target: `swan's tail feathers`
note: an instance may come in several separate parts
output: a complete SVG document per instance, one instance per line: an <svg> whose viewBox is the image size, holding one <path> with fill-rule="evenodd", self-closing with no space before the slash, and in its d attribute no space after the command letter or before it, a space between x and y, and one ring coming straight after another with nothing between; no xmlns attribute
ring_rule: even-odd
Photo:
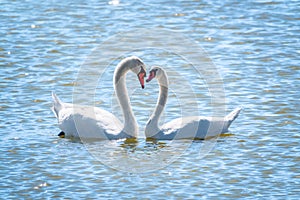
<svg viewBox="0 0 300 200"><path fill-rule="evenodd" d="M225 120L228 121L228 127L230 126L233 121L237 118L239 114L242 109L241 107L235 109L225 117Z"/></svg>
<svg viewBox="0 0 300 200"><path fill-rule="evenodd" d="M54 92L52 92L53 104L52 108L51 108L56 118L58 119L59 113L59 112L63 107L63 103Z"/></svg>

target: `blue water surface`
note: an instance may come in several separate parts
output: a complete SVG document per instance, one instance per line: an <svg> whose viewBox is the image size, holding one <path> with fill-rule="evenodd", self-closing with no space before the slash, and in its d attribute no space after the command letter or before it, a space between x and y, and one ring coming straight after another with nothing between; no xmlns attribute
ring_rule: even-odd
<svg viewBox="0 0 300 200"><path fill-rule="evenodd" d="M0 195L1 199L181 199L300 199L300 123L300 95L299 91L300 79L300 2L291 0L274 0L236 1L232 0L176 1L165 0L149 1L77 1L12 1L2 0L0 8L0 148ZM76 140L64 139L57 137L59 130L56 119L51 111L51 91L55 91L65 102L72 102L74 87L78 86L77 78L81 68L92 51L114 35L142 28L147 29L165 29L182 34L204 48L207 54L212 60L223 81L226 113L241 105L243 110L237 120L233 123L229 134L206 141L147 141L142 137L136 142L114 141L99 141L86 144ZM161 49L149 49L140 45L135 53L143 59L147 65L160 64L174 69L171 83L174 90L170 91L168 104L163 119L167 121L179 116L180 111L177 90L182 86L180 80L183 75L187 80L196 75L189 71L188 63L184 60L185 56L197 53L192 47L183 55L176 55ZM148 117L155 104L158 89L153 84L146 85L146 90L131 89L131 97L134 111L142 131ZM109 69L94 92L96 106L118 113L118 107L111 88L113 67ZM197 109L204 115L211 115L211 97L204 77L194 80L195 94L200 105ZM113 60L111 66L115 66L123 55ZM190 94L182 94L188 105ZM179 45L183 42L174 40L174 47ZM118 47L112 47L111 51L117 51ZM177 80L176 73L181 75ZM166 40L172 38L171 34Z"/></svg>

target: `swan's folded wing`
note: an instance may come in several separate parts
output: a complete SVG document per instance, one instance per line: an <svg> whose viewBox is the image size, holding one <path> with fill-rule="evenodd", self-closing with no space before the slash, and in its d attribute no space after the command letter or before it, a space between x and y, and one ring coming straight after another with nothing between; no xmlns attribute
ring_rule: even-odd
<svg viewBox="0 0 300 200"><path fill-rule="evenodd" d="M224 124L223 118L217 118L198 116L188 116L190 117L178 118L173 120L163 125L161 129L164 133L165 135L172 134L177 134L173 136L177 138L177 139L186 138L196 138L203 139L207 137L215 136L219 135L222 131L222 128Z"/></svg>
<svg viewBox="0 0 300 200"><path fill-rule="evenodd" d="M122 130L123 126L123 125L117 117L111 113L105 110L95 107L90 107L84 106L84 107L77 109L76 108L76 113L81 113L84 121L88 122L89 125L94 128L93 132L99 132L103 131L104 133L113 134L117 134Z"/></svg>
<svg viewBox="0 0 300 200"><path fill-rule="evenodd" d="M163 125L161 128L166 135L169 134L176 132L177 133L181 135L181 136L178 135L177 137L194 137L196 134L198 127L199 123L201 123L203 125L208 125L209 123L209 119L204 117L192 116L189 117L177 118Z"/></svg>
<svg viewBox="0 0 300 200"><path fill-rule="evenodd" d="M96 108L95 111L97 122L98 125L105 130L107 134L111 134L115 135L120 133L122 131L123 127L123 125L117 117L111 113L105 110L98 108Z"/></svg>
<svg viewBox="0 0 300 200"><path fill-rule="evenodd" d="M112 134L114 135L119 133L123 129L123 124L111 113L105 110L95 107L88 106L74 105L70 104L64 109L59 113L59 123L63 131L71 132L76 137L78 136L82 138L98 138L107 139L105 134Z"/></svg>

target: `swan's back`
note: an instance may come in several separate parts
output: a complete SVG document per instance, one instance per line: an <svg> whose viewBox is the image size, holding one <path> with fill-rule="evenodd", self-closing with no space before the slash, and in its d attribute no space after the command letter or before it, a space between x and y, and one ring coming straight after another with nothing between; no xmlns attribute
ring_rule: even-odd
<svg viewBox="0 0 300 200"><path fill-rule="evenodd" d="M232 123L238 116L242 108L237 108L223 118L221 117L212 117L196 116L192 116L180 118L175 119L165 124L161 127L161 131L156 135L157 139L195 139L203 139L220 135L222 133L226 133Z"/></svg>
<svg viewBox="0 0 300 200"><path fill-rule="evenodd" d="M203 139L207 137L210 137L215 136L220 133L224 131L223 128L225 123L223 118L216 118L200 116L190 116L188 117L178 118L171 121L163 125L161 129L167 137L168 134L170 138L172 134L174 138L181 139L186 138L193 139L191 138Z"/></svg>
<svg viewBox="0 0 300 200"><path fill-rule="evenodd" d="M75 137L99 139L107 139L107 135L115 135L120 133L123 128L123 124L111 113L102 109L96 107L86 106L77 105L73 104L73 107L68 107L64 109L60 112L59 125L62 130L68 135Z"/></svg>
<svg viewBox="0 0 300 200"><path fill-rule="evenodd" d="M103 139L107 139L108 135L114 136L121 132L123 128L123 125L118 118L117 118L111 113L105 110L95 107L66 103L62 102L55 93L52 93L53 103L52 110L54 114L58 121L59 128L64 132L66 137L84 138Z"/></svg>

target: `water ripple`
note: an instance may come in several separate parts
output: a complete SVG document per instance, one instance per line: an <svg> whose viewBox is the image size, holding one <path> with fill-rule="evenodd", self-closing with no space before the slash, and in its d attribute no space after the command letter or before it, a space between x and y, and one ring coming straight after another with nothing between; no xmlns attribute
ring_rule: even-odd
<svg viewBox="0 0 300 200"><path fill-rule="evenodd" d="M1 153L0 160L0 194L3 199L113 199L120 198L131 199L135 198L160 199L170 198L181 199L250 199L254 198L299 199L300 176L299 161L299 87L300 83L299 72L300 5L298 1L212 1L185 1L177 2L166 0L137 2L113 1L57 1L37 2L31 1L21 2L4 0L1 4L0 11L0 112ZM56 91L64 101L71 102L74 85L78 84L77 74L83 62L93 49L114 34L140 27L151 28L166 28L176 31L180 31L203 46L216 65L223 79L228 110L242 105L244 109L237 121L232 125L231 133L220 137L211 151L204 157L203 147L214 141L194 141L191 145L188 141L152 143L141 138L135 144L118 141L114 143L104 142L83 144L78 141L57 138L59 130L55 119L50 110L51 103L51 91ZM182 76L194 78L191 82L197 89L201 113L210 115L211 97L204 80L199 80L190 69L190 65L171 53L160 49L147 49L142 52L137 52L150 66L155 64L178 69L177 73L170 72L172 90L163 120L167 121L180 115L178 91L183 91L185 84L179 84ZM156 100L157 90L153 82L146 91L131 89L133 108L139 122L143 128ZM112 112L119 114L116 99L111 98L113 93L111 83L113 69L109 69L95 91L96 105L105 108L110 107ZM189 102L188 113L196 110L188 92L183 92L181 96ZM200 53L191 48L185 55ZM97 60L93 60L92 66L102 66ZM111 49L118 52L120 47L112 45ZM154 170L136 174L144 169L156 169ZM134 170L123 172L130 165ZM108 163L123 169L118 170ZM173 160L169 159L171 155L177 157ZM162 151L165 157L158 157ZM179 153L178 149L186 149Z"/></svg>

